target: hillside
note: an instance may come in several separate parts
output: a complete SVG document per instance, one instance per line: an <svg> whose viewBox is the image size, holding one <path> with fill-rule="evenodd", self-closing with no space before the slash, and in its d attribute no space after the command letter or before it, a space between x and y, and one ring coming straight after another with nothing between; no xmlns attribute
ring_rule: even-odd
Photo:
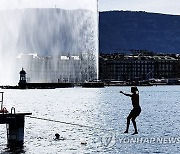
<svg viewBox="0 0 180 154"><path fill-rule="evenodd" d="M180 53L180 16L173 15L169 15L153 13L140 12L120 11L108 11L106 12L100 12L100 24L99 22L100 30L100 52L104 53L121 52L126 52L131 49L136 50L147 50L155 52L168 53Z"/></svg>

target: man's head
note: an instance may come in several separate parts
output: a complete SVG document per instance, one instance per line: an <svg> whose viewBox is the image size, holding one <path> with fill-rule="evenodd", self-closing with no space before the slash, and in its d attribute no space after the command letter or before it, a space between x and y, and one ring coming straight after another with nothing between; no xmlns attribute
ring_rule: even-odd
<svg viewBox="0 0 180 154"><path fill-rule="evenodd" d="M136 86L132 86L134 87L131 87L131 92L134 93L138 92L138 88Z"/></svg>
<svg viewBox="0 0 180 154"><path fill-rule="evenodd" d="M56 139L59 139L60 136L57 132L55 135Z"/></svg>

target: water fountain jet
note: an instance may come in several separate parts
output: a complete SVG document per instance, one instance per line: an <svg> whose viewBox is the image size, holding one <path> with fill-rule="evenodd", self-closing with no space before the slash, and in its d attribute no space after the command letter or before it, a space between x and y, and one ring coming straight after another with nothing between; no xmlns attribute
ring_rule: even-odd
<svg viewBox="0 0 180 154"><path fill-rule="evenodd" d="M78 0L75 2L71 0L55 0L51 2L47 0L30 1L26 0L22 1L15 0L9 8L5 4L13 0L2 0L0 3L0 18L1 22L0 29L0 69L1 73L0 78L0 84L17 84L19 76L18 75L19 70L23 67L27 73L28 82L56 82L60 81L65 82L82 82L89 80L97 79L98 73L98 23L97 2L96 0L92 0L88 2L84 0Z"/></svg>

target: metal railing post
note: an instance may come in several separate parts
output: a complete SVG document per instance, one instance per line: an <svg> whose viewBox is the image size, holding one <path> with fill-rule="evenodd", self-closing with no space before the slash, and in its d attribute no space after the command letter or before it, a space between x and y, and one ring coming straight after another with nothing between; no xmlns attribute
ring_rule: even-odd
<svg viewBox="0 0 180 154"><path fill-rule="evenodd" d="M4 92L0 92L1 96L2 96L0 101L1 103L1 110L3 110L3 96Z"/></svg>

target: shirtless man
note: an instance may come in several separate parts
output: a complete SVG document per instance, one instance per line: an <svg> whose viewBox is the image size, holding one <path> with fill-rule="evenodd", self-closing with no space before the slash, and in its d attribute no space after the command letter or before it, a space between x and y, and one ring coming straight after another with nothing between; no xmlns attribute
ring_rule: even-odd
<svg viewBox="0 0 180 154"><path fill-rule="evenodd" d="M131 90L132 94L127 94L121 91L119 92L125 95L126 96L127 96L131 97L133 108L127 118L127 124L126 131L123 133L128 133L129 126L130 122L131 119L135 130L133 134L134 136L134 134L138 134L136 123L136 122L135 120L138 115L139 117L139 115L141 112L141 108L139 104L139 92L137 87L131 87Z"/></svg>

